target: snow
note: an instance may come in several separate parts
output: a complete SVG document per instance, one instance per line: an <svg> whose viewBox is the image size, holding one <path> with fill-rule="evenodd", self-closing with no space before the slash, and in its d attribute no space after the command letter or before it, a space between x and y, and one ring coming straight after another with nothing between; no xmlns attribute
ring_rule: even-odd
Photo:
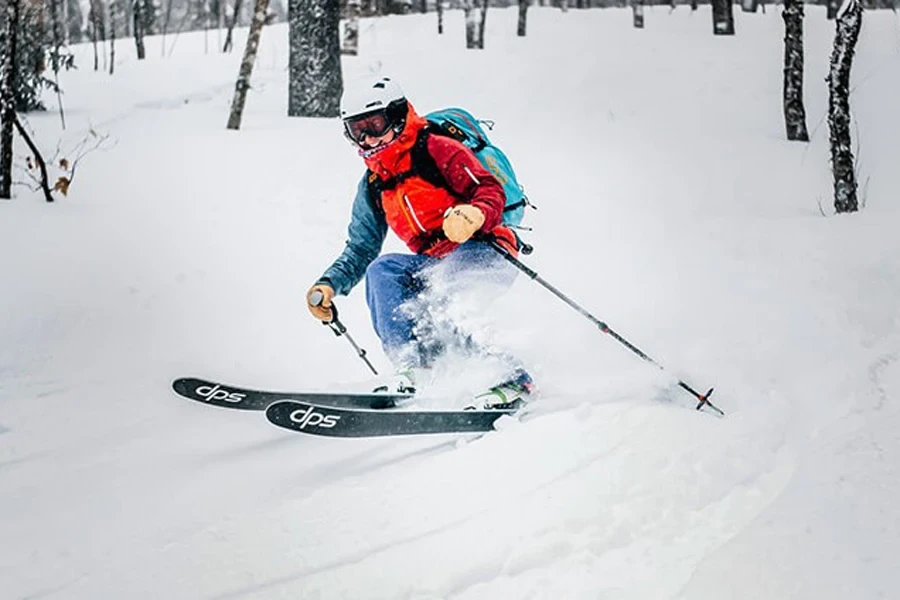
<svg viewBox="0 0 900 600"><path fill-rule="evenodd" d="M79 70L61 76L69 128L62 132L55 112L27 117L42 148L73 147L91 127L111 142L82 160L69 196L50 206L24 187L0 207L0 596L7 598L605 598L892 598L900 593L895 557L900 555L900 410L900 238L896 235L898 172L900 29L892 12L867 12L853 73L853 112L865 209L858 214L834 216L830 204L825 78L833 30L822 7L807 7L805 87L811 144L784 142L780 89L783 27L779 10L737 15L735 38L713 37L708 10L648 8L646 30L632 29L630 10L529 10L529 37L515 37L516 9L490 11L484 52L465 51L462 13L448 12L444 37L437 37L434 13L362 21L360 57L343 58L346 78L379 69L397 78L420 111L458 104L497 122L494 139L507 150L539 211L531 213L532 268L669 369L663 373L641 361L524 276L502 302L486 310L495 339L529 362L543 392L530 417L486 436L346 441L304 437L269 426L261 415L214 409L177 398L169 389L174 377L201 376L238 385L285 390L351 388L367 380L363 362L304 312L303 293L340 250L360 165L335 120L287 119L287 28L266 28L240 133L224 129L240 55L205 54L203 33L184 34L166 59L154 37L141 64L124 40L118 47L115 77L91 71L90 47L77 48ZM359 289L339 303L347 327L381 369L386 369ZM683 409L691 399L672 385L678 376L700 389L714 385L725 420ZM476 386L460 365L450 365L448 379Z"/></svg>

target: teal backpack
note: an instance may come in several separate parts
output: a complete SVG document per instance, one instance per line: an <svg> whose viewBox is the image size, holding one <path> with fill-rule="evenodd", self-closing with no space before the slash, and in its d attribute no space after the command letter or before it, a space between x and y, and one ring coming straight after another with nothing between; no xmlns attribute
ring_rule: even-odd
<svg viewBox="0 0 900 600"><path fill-rule="evenodd" d="M506 197L506 202L503 214L503 223L514 228L518 228L524 216L526 206L531 205L516 177L515 173L509 160L502 150L491 143L482 124L492 130L494 123L490 121L480 121L467 111L460 108L448 108L428 113L425 117L429 123L428 132L453 138L469 147L485 168L502 184ZM420 171L424 179L429 180L427 168L421 168ZM424 149L424 142L418 154ZM413 161L417 160L414 153Z"/></svg>

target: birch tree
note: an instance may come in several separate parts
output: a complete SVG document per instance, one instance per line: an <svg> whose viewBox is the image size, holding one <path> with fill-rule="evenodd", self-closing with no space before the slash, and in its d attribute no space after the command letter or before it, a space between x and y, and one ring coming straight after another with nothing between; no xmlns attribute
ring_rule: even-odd
<svg viewBox="0 0 900 600"><path fill-rule="evenodd" d="M244 55L235 86L235 92L227 127L227 129L239 130L246 98L246 93L250 86L250 79L255 61L261 34L265 21L269 0L255 0L255 7Z"/></svg>
<svg viewBox="0 0 900 600"><path fill-rule="evenodd" d="M849 100L849 89L851 68L856 45L862 25L862 7L859 0L845 0L836 16L836 32L828 77L829 93L829 112L828 117L834 190L834 206L838 213L858 211L857 186L851 142L850 127L851 120Z"/></svg>
<svg viewBox="0 0 900 600"><path fill-rule="evenodd" d="M342 81L339 39L339 4L331 0L289 0L289 87L288 116L317 117L334 117L339 115L339 103L342 90Z"/></svg>
<svg viewBox="0 0 900 600"><path fill-rule="evenodd" d="M794 141L809 141L803 97L804 63L803 32L803 25L804 9L803 0L786 0L782 14L785 25L784 53L783 92L783 109L785 121L787 139Z"/></svg>

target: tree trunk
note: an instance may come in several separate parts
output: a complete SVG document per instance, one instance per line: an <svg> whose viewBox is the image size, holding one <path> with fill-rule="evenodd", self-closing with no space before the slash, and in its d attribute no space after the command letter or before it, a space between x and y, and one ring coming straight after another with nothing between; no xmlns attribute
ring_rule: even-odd
<svg viewBox="0 0 900 600"><path fill-rule="evenodd" d="M862 25L862 8L858 0L846 0L836 16L836 32L828 77L829 93L829 122L832 166L834 183L834 206L838 213L858 211L857 188L851 142L849 93L850 75L855 48Z"/></svg>
<svg viewBox="0 0 900 600"><path fill-rule="evenodd" d="M421 0L420 6L422 14L423 13L424 14L428 12L428 1L426 0Z"/></svg>
<svg viewBox="0 0 900 600"><path fill-rule="evenodd" d="M520 38L526 36L527 14L530 0L518 0L518 19L517 34Z"/></svg>
<svg viewBox="0 0 900 600"><path fill-rule="evenodd" d="M256 57L262 30L265 23L265 18L269 0L256 0L253 17L251 24L244 55L235 87L235 93L227 126L228 129L236 130L240 128L241 120L246 98L246 93L250 86L250 79Z"/></svg>
<svg viewBox="0 0 900 600"><path fill-rule="evenodd" d="M142 0L135 0L133 4L133 26L137 55L138 60L143 60L146 56L144 41L144 26L145 20L143 14L144 13Z"/></svg>
<svg viewBox="0 0 900 600"><path fill-rule="evenodd" d="M735 35L733 7L731 0L712 0L713 16L713 30L715 35Z"/></svg>
<svg viewBox="0 0 900 600"><path fill-rule="evenodd" d="M347 5L347 15L342 42L341 53L347 55L352 55L354 56L358 54L359 22L361 9L360 0L348 0Z"/></svg>
<svg viewBox="0 0 900 600"><path fill-rule="evenodd" d="M13 150L13 126L16 119L15 94L15 58L17 47L17 37L19 26L19 20L20 0L7 0L6 13L6 42L2 59L2 72L0 72L0 116L0 199L11 199Z"/></svg>
<svg viewBox="0 0 900 600"><path fill-rule="evenodd" d="M230 52L233 46L233 30L238 20L242 6L242 0L235 0L234 11L231 19L228 25L225 42L223 48L224 53Z"/></svg>
<svg viewBox="0 0 900 600"><path fill-rule="evenodd" d="M635 28L644 28L644 0L631 0L631 3L633 11L633 24Z"/></svg>
<svg viewBox="0 0 900 600"><path fill-rule="evenodd" d="M99 53L98 49L99 29L98 21L99 21L98 13L96 5L96 0L91 0L89 11L89 18L91 25L91 36L93 48L94 66L94 71L99 71Z"/></svg>
<svg viewBox="0 0 900 600"><path fill-rule="evenodd" d="M783 15L785 26L784 52L783 95L783 107L787 138L792 141L809 141L803 97L804 65L803 30L804 7L803 0L785 0Z"/></svg>
<svg viewBox="0 0 900 600"><path fill-rule="evenodd" d="M63 36L63 43L68 46L70 42L69 19L69 0L64 0L62 6L62 18L65 25L62 32Z"/></svg>
<svg viewBox="0 0 900 600"><path fill-rule="evenodd" d="M289 5L289 87L288 116L315 117L339 117L339 104L342 91L342 77L339 42L339 4L330 0L290 0Z"/></svg>
<svg viewBox="0 0 900 600"><path fill-rule="evenodd" d="M65 130L66 126L63 102L59 84L59 79L58 74L62 58L61 53L62 35L59 11L59 0L49 0L51 16L51 29L53 41L53 48L50 54L51 64L54 74L54 80L62 129Z"/></svg>
<svg viewBox="0 0 900 600"><path fill-rule="evenodd" d="M485 39L486 20L488 9L489 0L480 0L481 6L480 21L478 31L478 49L484 49Z"/></svg>
<svg viewBox="0 0 900 600"><path fill-rule="evenodd" d="M477 29L478 25L477 20L477 15L474 9L474 0L463 0L463 6L466 29L466 49L477 49Z"/></svg>
<svg viewBox="0 0 900 600"><path fill-rule="evenodd" d="M444 0L437 0L436 5L437 14L438 18L438 34L443 34L444 30L443 24L444 12Z"/></svg>
<svg viewBox="0 0 900 600"><path fill-rule="evenodd" d="M173 6L173 0L166 0L166 7L164 15L162 31L161 50L162 56L165 57L166 45L165 40L168 32L168 28L171 20L171 14Z"/></svg>
<svg viewBox="0 0 900 600"><path fill-rule="evenodd" d="M116 10L116 4L118 0L110 0L109 8L110 26L110 55L109 74L114 75L115 59L116 26L117 11Z"/></svg>
<svg viewBox="0 0 900 600"><path fill-rule="evenodd" d="M698 0L691 0L691 8L692 12L698 10Z"/></svg>
<svg viewBox="0 0 900 600"><path fill-rule="evenodd" d="M827 10L827 19L831 20L835 19L839 9L841 5L841 0L826 0Z"/></svg>

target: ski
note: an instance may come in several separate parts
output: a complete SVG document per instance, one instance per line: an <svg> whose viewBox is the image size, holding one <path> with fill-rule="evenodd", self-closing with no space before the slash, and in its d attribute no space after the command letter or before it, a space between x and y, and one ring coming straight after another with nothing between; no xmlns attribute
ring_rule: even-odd
<svg viewBox="0 0 900 600"><path fill-rule="evenodd" d="M414 396L395 394L307 392L277 392L240 388L196 378L179 378L172 382L173 390L182 397L214 406L233 409L257 411L264 410L273 403L286 400L313 403L319 405L355 408L377 409L392 408L411 400Z"/></svg>
<svg viewBox="0 0 900 600"><path fill-rule="evenodd" d="M352 438L457 433L486 432L493 430L495 422L503 416L515 414L517 409L497 410L459 410L455 411L421 410L379 410L326 406L306 402L280 401L269 405L266 411L267 418L274 425L297 432L327 437Z"/></svg>

